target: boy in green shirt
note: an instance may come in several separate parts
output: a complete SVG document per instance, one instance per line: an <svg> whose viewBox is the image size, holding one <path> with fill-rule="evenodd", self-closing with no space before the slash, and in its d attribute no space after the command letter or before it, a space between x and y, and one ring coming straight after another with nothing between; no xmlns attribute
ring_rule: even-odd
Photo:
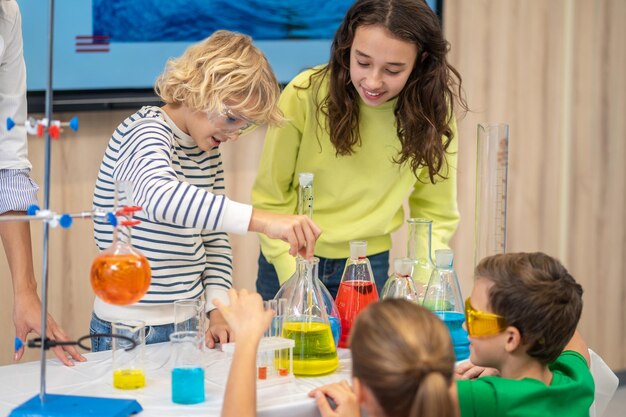
<svg viewBox="0 0 626 417"><path fill-rule="evenodd" d="M458 380L451 388L451 397L462 417L480 416L566 416L570 417L589 416L589 408L593 402L594 384L589 368L589 356L586 344L576 329L582 310L582 288L558 261L542 253L518 253L497 255L483 259L475 269L476 278L471 295L466 301L466 322L470 343L470 362L477 368L461 367L458 373L466 376L486 368L494 368L500 374L468 380Z"/></svg>

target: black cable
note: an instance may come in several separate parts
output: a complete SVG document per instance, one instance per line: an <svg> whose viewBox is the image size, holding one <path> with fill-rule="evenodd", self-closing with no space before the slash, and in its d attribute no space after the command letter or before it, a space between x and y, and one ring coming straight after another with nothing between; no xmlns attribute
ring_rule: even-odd
<svg viewBox="0 0 626 417"><path fill-rule="evenodd" d="M59 341L48 338L45 338L44 342L44 351L58 346L69 346L76 345L85 350L91 350L90 346L83 345L83 341L97 337L106 337L122 339L130 343L130 347L124 349L125 351L129 351L133 349L137 346L137 342L133 339L127 336L107 333L93 333L95 334L86 335L81 337L75 341ZM34 338L28 341L28 347L33 348L40 348L42 345L42 338Z"/></svg>

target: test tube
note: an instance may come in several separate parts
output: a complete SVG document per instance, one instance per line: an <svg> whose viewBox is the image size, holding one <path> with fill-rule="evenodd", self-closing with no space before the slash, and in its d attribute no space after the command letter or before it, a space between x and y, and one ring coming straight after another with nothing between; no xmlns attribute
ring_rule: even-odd
<svg viewBox="0 0 626 417"><path fill-rule="evenodd" d="M257 379L267 379L267 352L263 351L257 353L257 360L256 358L257 366ZM268 328L264 330L263 337L268 337L272 335L272 325ZM263 301L263 307L267 312L271 307L271 301Z"/></svg>
<svg viewBox="0 0 626 417"><path fill-rule="evenodd" d="M287 314L287 298L279 298L277 305L277 310L275 319L276 321L277 333L278 337L282 335L282 325L285 314ZM278 354L277 352L278 358L278 370L279 376L287 376L289 373L289 369L287 368L288 360L287 354L288 349L279 349Z"/></svg>

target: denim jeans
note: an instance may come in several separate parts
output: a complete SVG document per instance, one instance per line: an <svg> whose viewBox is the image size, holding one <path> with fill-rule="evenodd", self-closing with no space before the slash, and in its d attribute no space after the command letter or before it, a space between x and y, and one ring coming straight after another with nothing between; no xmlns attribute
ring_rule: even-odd
<svg viewBox="0 0 626 417"><path fill-rule="evenodd" d="M262 296L264 300L273 299L280 287L278 277L275 268L266 259L261 252L258 261L258 274L256 282L256 289ZM338 259L320 258L318 270L319 279L324 283L334 299L336 297L346 262L347 258ZM374 276L379 296L388 277L389 265L389 252L386 251L375 255L368 256Z"/></svg>
<svg viewBox="0 0 626 417"><path fill-rule="evenodd" d="M169 341L169 336L174 330L174 323L152 326L146 326L145 331L145 338L146 344L165 342ZM112 323L101 319L93 313L90 325L90 334L105 333L110 334L112 331ZM111 337L93 337L91 340L92 352L111 350L112 346L112 341Z"/></svg>

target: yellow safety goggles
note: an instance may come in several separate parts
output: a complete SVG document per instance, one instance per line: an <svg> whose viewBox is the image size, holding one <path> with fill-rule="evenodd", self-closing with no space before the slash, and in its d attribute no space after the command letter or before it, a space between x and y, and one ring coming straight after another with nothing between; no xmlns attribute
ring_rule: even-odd
<svg viewBox="0 0 626 417"><path fill-rule="evenodd" d="M480 337L496 335L502 332L506 329L507 325L506 321L502 316L473 309L469 296L465 302L466 327L469 335L473 337Z"/></svg>

